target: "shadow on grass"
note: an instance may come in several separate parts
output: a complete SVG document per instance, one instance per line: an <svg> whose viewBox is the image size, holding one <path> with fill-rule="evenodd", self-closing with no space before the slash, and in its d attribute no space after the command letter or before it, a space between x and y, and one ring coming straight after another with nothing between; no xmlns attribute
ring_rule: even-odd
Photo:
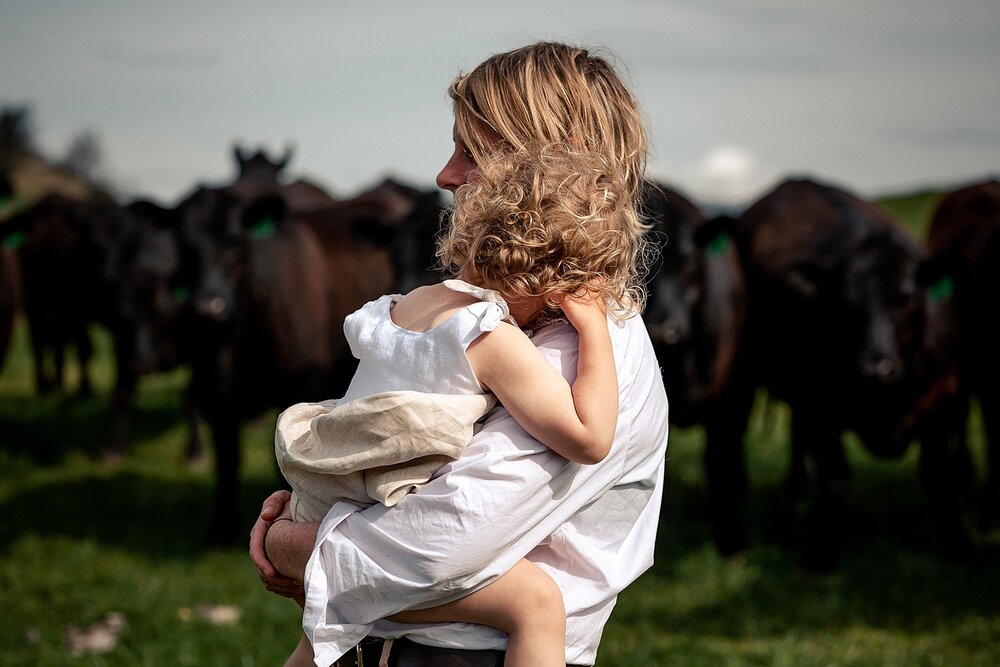
<svg viewBox="0 0 1000 667"><path fill-rule="evenodd" d="M54 395L43 397L8 396L0 404L0 450L15 456L24 456L37 465L49 466L61 464L70 452L81 452L92 458L98 458L108 442L111 410L109 396L99 394L92 396ZM129 438L131 442L140 442L158 437L176 426L182 417L179 395L168 394L163 396L154 396L154 402L146 402L132 411Z"/></svg>
<svg viewBox="0 0 1000 667"><path fill-rule="evenodd" d="M6 551L10 544L25 534L90 539L106 546L121 548L154 558L194 557L215 547L208 531L212 508L212 482L209 475L189 475L189 479L171 479L130 471L54 482L19 491L6 502L0 504L0 515L5 516L0 528L0 550ZM240 535L247 534L259 510L261 500L278 486L274 478L264 476L245 480L241 489ZM246 544L241 541L230 548L245 550Z"/></svg>
<svg viewBox="0 0 1000 667"><path fill-rule="evenodd" d="M799 570L793 554L774 546L757 546L740 561L724 561L707 550L689 557L703 561L694 565L687 559L671 563L664 557L643 580L652 589L667 590L695 570L700 578L690 599L680 601L673 595L616 610L616 623L646 625L663 634L738 638L829 632L858 627L930 632L952 627L958 620L973 617L991 618L1000 613L1000 573L995 565L1000 549L989 546L992 563L984 559L973 565L956 567L935 557L903 550L893 545L874 545L847 558L836 573L829 575L810 575Z"/></svg>
<svg viewBox="0 0 1000 667"><path fill-rule="evenodd" d="M848 447L856 469L850 499L843 515L844 529L838 543L843 551L839 568L830 575L812 575L801 570L797 551L808 527L804 505L790 500L784 489L782 463L788 445L757 441L747 450L752 484L743 507L752 541L749 550L731 561L720 557L712 546L707 494L699 471L703 447L697 436L681 434L672 442L654 566L643 578L642 592L628 590L613 617L616 625L650 636L673 637L683 646L684 638L718 637L738 641L754 638L838 632L861 626L889 631L901 629L918 634L953 629L961 619L1000 615L1000 543L994 537L980 537L977 553L969 560L956 561L943 557L918 476L915 454L898 461L874 462L855 446ZM966 639L971 645L991 641L972 626Z"/></svg>

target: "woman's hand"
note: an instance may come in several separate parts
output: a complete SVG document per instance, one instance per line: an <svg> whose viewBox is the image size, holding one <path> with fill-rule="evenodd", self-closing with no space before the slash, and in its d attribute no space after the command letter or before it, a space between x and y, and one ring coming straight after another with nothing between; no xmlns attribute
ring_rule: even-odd
<svg viewBox="0 0 1000 667"><path fill-rule="evenodd" d="M249 555L261 581L268 591L296 600L301 606L304 601L304 587L303 582L281 575L270 561L265 548L265 542L268 530L277 519L290 516L290 504L291 494L284 489L272 494L263 502L261 512L250 532Z"/></svg>

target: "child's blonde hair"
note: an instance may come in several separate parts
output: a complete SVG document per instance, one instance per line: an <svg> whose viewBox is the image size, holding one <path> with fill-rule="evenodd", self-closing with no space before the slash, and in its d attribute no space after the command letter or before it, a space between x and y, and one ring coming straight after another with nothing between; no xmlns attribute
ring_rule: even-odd
<svg viewBox="0 0 1000 667"><path fill-rule="evenodd" d="M645 170L646 140L635 102L608 62L579 48L553 43L540 43L493 56L452 83L448 92L453 100L457 133L478 165L478 179L457 189L450 226L439 241L438 253L444 265L485 287L496 289L507 298L544 297L547 307L536 323L559 314L553 296L596 290L618 320L640 313L645 299L643 283L648 251L637 201Z"/></svg>

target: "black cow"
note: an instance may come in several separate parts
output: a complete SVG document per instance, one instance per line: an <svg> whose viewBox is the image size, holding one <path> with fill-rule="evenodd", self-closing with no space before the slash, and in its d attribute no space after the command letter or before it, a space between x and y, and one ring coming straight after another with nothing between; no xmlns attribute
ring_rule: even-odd
<svg viewBox="0 0 1000 667"><path fill-rule="evenodd" d="M2 170L0 170L0 214L4 213L7 206L14 197L14 191L13 186L7 174Z"/></svg>
<svg viewBox="0 0 1000 667"><path fill-rule="evenodd" d="M19 282L19 275L14 254L0 244L0 371L2 371L13 330L13 325L18 306Z"/></svg>
<svg viewBox="0 0 1000 667"><path fill-rule="evenodd" d="M937 281L932 285L932 293L943 300L953 292L957 313L960 344L960 382L964 396L978 394L988 443L989 468L983 502L982 521L986 529L994 527L1000 517L1000 346L1000 197L1000 182L993 180L960 188L944 197L937 205L928 235L928 245L938 269Z"/></svg>
<svg viewBox="0 0 1000 667"><path fill-rule="evenodd" d="M806 180L784 182L747 210L741 219L738 243L746 273L750 305L744 352L750 381L788 403L792 411L792 461L789 486L803 490L811 481L814 495L804 554L806 566L828 570L836 563L849 474L840 433L852 429L877 457L900 457L915 437L921 439L921 472L943 542L956 547L969 544L959 516L955 444L957 404L953 313L950 302L933 300L916 282L923 251L919 244L881 209L842 190ZM719 501L731 510L721 515L734 521L738 496ZM742 445L735 443L720 450L735 452ZM732 454L732 465L744 465ZM739 533L724 527L721 532Z"/></svg>
<svg viewBox="0 0 1000 667"><path fill-rule="evenodd" d="M362 193L356 200L361 201L378 202L374 214L379 224L389 226L392 238L394 266L398 277L396 288L400 293L406 293L419 286L439 282L443 276L436 257L436 240L441 229L446 211L437 189L423 190L392 179L386 179L375 187Z"/></svg>
<svg viewBox="0 0 1000 667"><path fill-rule="evenodd" d="M745 279L733 238L736 222L723 216L710 220L687 198L663 185L648 182L643 193L643 209L653 227L649 230L659 249L657 264L651 273L645 317L670 401L670 422L681 427L704 425L708 442L705 454L706 478L712 500L716 542L721 552L733 553L747 546L741 523L723 520L719 514L730 507L716 502L724 496L742 496L747 483L744 467L733 464L731 454L741 455L742 450L731 446L742 438L742 427L752 403L752 392L747 393L747 382L739 382L743 357L740 353L747 316L747 299Z"/></svg>
<svg viewBox="0 0 1000 667"><path fill-rule="evenodd" d="M231 543L243 530L238 518L239 430L241 421L269 407L283 407L299 401L341 396L355 367L342 331L345 316L367 301L391 290L395 280L390 250L384 242L385 232L375 228L371 218L337 217L328 209L305 212L290 211L280 190L247 200L237 188L198 189L179 206L183 264L192 267L189 308L192 315L191 390L195 405L210 425L215 449L216 479L212 539Z"/></svg>
<svg viewBox="0 0 1000 667"><path fill-rule="evenodd" d="M45 197L8 220L0 230L7 244L16 246L22 273L23 306L27 319L35 364L36 388L42 394L62 388L65 352L69 344L75 348L81 370L80 393L87 394L92 390L88 365L94 349L87 326L94 322L106 322L113 313L106 267L114 245L120 220L119 208L112 201L97 199L84 201L53 194Z"/></svg>
<svg viewBox="0 0 1000 667"><path fill-rule="evenodd" d="M112 400L109 435L102 455L107 459L119 458L125 453L135 392L140 378L147 374L174 369L187 361L191 344L186 323L191 318L186 307L188 279L181 266L177 212L147 200L136 200L124 207L119 238L108 264L116 307L108 325L112 333L116 362L116 379ZM186 411L190 428L190 438L186 454L190 461L201 459L203 452L196 416L190 401L186 401Z"/></svg>
<svg viewBox="0 0 1000 667"><path fill-rule="evenodd" d="M14 320L18 306L19 282L19 273L14 254L0 243L0 371L2 371L13 329ZM3 214L5 209L14 194L9 178L0 170L0 214ZM5 224L0 217L0 225ZM0 226L0 235L4 234Z"/></svg>
<svg viewBox="0 0 1000 667"><path fill-rule="evenodd" d="M117 376L112 405L109 437L103 453L106 458L119 458L125 451L133 400L139 378L147 373L168 370L189 362L191 358L193 323L197 321L194 305L204 314L207 309L227 307L227 266L200 263L201 259L190 252L192 246L181 243L183 217L211 219L218 215L237 215L248 202L274 195L282 199L284 208L299 211L328 206L335 201L323 189L303 179L284 185L279 178L290 159L290 149L280 161L273 161L260 151L250 155L235 146L238 176L232 184L219 188L199 187L176 208L166 209L152 202L139 200L125 207L120 240L113 255L109 271L115 278L116 310L109 325L114 335L117 366ZM199 460L204 455L198 424L198 407L189 390L185 398L185 412L191 431L186 454L189 461ZM213 299L190 301L195 284L205 280L214 285ZM261 220L251 234L267 234L268 221ZM244 233L238 222L231 231L237 238ZM204 274L193 275L205 267Z"/></svg>

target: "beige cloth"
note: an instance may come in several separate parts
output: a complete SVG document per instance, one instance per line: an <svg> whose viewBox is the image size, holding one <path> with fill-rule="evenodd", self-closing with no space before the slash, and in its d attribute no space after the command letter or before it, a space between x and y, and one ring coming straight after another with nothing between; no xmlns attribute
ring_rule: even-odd
<svg viewBox="0 0 1000 667"><path fill-rule="evenodd" d="M409 493L426 483L441 466L459 457L473 436L475 424L497 403L493 394L452 395L405 391L391 391L356 399L338 407L335 400L293 405L279 415L275 435L275 452L279 468L293 489L291 511L295 521L321 521L336 500L349 500L366 506L377 502L392 506Z"/></svg>

